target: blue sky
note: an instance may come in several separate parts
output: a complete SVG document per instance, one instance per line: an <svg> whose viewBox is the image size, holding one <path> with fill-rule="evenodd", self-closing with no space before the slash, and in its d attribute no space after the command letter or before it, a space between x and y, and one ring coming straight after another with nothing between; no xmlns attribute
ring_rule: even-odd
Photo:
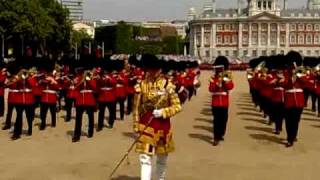
<svg viewBox="0 0 320 180"><path fill-rule="evenodd" d="M137 21L144 20L162 20L185 19L186 17L186 13L190 7L195 7L199 11L203 6L204 2L210 2L210 0L84 0L84 13L85 19L104 19ZM237 0L216 0L218 7L228 8L237 6ZM290 8L306 7L306 0L288 0ZM278 0L282 4L283 0Z"/></svg>

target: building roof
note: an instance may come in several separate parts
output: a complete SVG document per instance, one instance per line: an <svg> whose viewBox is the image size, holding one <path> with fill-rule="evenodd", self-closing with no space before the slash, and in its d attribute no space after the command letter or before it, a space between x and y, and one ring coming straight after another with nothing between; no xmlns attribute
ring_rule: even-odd
<svg viewBox="0 0 320 180"><path fill-rule="evenodd" d="M213 14L212 10L204 10L200 15L198 18L203 19L207 18L211 18L224 17L224 18L228 17L232 18L233 17L241 17L248 16L246 9L242 9L241 12L242 12L240 16L238 14L238 10L236 9L231 9L216 9L216 12L214 13ZM280 16L283 17L320 17L320 12L319 10L299 9L287 9L285 10L281 10L280 12Z"/></svg>

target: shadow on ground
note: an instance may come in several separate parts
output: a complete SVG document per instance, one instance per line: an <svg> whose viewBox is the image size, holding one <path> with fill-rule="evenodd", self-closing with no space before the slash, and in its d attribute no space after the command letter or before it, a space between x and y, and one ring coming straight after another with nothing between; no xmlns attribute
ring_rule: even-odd
<svg viewBox="0 0 320 180"><path fill-rule="evenodd" d="M286 144L282 141L284 139L278 138L278 137L265 134L250 134L249 136L254 139L260 141L265 141L274 143L284 145Z"/></svg>
<svg viewBox="0 0 320 180"><path fill-rule="evenodd" d="M111 178L111 180L140 180L140 178L138 177L122 176L119 176L115 178Z"/></svg>
<svg viewBox="0 0 320 180"><path fill-rule="evenodd" d="M196 129L199 129L204 130L210 132L214 131L213 130L213 128L208 126L196 125L192 126Z"/></svg>
<svg viewBox="0 0 320 180"><path fill-rule="evenodd" d="M190 136L189 137L194 139L198 139L208 143L211 144L213 144L211 142L213 138L210 136L201 134L193 133L188 135Z"/></svg>
<svg viewBox="0 0 320 180"><path fill-rule="evenodd" d="M273 129L272 128L262 127L249 126L245 126L245 129L250 130L256 131L260 131L268 133L272 133Z"/></svg>
<svg viewBox="0 0 320 180"><path fill-rule="evenodd" d="M212 123L214 121L210 119L200 118L195 118L195 121L199 121L208 123Z"/></svg>

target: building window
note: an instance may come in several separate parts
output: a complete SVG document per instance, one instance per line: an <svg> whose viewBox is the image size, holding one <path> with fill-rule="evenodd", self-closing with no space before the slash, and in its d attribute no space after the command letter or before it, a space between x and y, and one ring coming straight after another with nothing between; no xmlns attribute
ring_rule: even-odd
<svg viewBox="0 0 320 180"><path fill-rule="evenodd" d="M219 56L223 55L221 53L221 51L217 51L217 55Z"/></svg>
<svg viewBox="0 0 320 180"><path fill-rule="evenodd" d="M309 56L311 55L311 51L309 49L307 52L308 57Z"/></svg>
<svg viewBox="0 0 320 180"><path fill-rule="evenodd" d="M233 51L233 56L236 57L238 57L238 51L236 50Z"/></svg>
<svg viewBox="0 0 320 180"><path fill-rule="evenodd" d="M255 57L257 56L257 50L253 50L252 52L252 56Z"/></svg>
<svg viewBox="0 0 320 180"><path fill-rule="evenodd" d="M204 27L205 31L206 32L211 32L211 27L209 25L205 25L205 29Z"/></svg>
<svg viewBox="0 0 320 180"><path fill-rule="evenodd" d="M247 45L249 42L248 38L248 34L244 34L242 38L242 44L243 44Z"/></svg>
<svg viewBox="0 0 320 180"><path fill-rule="evenodd" d="M225 56L229 56L229 51L227 49L225 52Z"/></svg>
<svg viewBox="0 0 320 180"><path fill-rule="evenodd" d="M280 27L281 31L286 31L286 24L281 24Z"/></svg>
<svg viewBox="0 0 320 180"><path fill-rule="evenodd" d="M316 56L319 56L320 54L319 50L316 50L315 53Z"/></svg>
<svg viewBox="0 0 320 180"><path fill-rule="evenodd" d="M264 31L268 31L268 24L262 24L261 26L261 30Z"/></svg>
<svg viewBox="0 0 320 180"><path fill-rule="evenodd" d="M205 51L206 57L210 57L210 51L208 50Z"/></svg>
<svg viewBox="0 0 320 180"><path fill-rule="evenodd" d="M272 55L276 55L276 50L272 50L271 53Z"/></svg>
<svg viewBox="0 0 320 180"><path fill-rule="evenodd" d="M301 31L305 30L304 29L304 24L299 24L298 26L298 30Z"/></svg>
<svg viewBox="0 0 320 180"><path fill-rule="evenodd" d="M258 33L253 33L252 36L251 42L252 40L251 44L253 45L257 45L258 43Z"/></svg>
<svg viewBox="0 0 320 180"><path fill-rule="evenodd" d="M217 35L217 44L223 44L222 36L221 35Z"/></svg>
<svg viewBox="0 0 320 180"><path fill-rule="evenodd" d="M296 44L296 36L297 35L294 34L290 35L290 44Z"/></svg>
<svg viewBox="0 0 320 180"><path fill-rule="evenodd" d="M262 5L261 1L258 1L258 9L261 10L262 9Z"/></svg>
<svg viewBox="0 0 320 180"><path fill-rule="evenodd" d="M306 44L312 44L312 35L310 34L308 34L306 38Z"/></svg>
<svg viewBox="0 0 320 180"><path fill-rule="evenodd" d="M281 44L285 44L286 42L286 35L282 34L280 38L280 42Z"/></svg>
<svg viewBox="0 0 320 180"><path fill-rule="evenodd" d="M263 9L266 10L267 8L267 2L265 1L263 1Z"/></svg>
<svg viewBox="0 0 320 180"><path fill-rule="evenodd" d="M233 35L232 38L232 44L237 44L238 42L238 36L237 35Z"/></svg>
<svg viewBox="0 0 320 180"><path fill-rule="evenodd" d="M217 31L222 31L223 29L223 25L219 24L217 26Z"/></svg>
<svg viewBox="0 0 320 180"><path fill-rule="evenodd" d="M277 31L277 24L271 24L271 31Z"/></svg>
<svg viewBox="0 0 320 180"><path fill-rule="evenodd" d="M282 49L280 52L281 55L284 55L285 53L284 49L283 51Z"/></svg>
<svg viewBox="0 0 320 180"><path fill-rule="evenodd" d="M196 42L197 46L200 46L201 42L201 36L199 34L196 39Z"/></svg>
<svg viewBox="0 0 320 180"><path fill-rule="evenodd" d="M224 38L224 44L230 44L231 42L230 36L229 35L225 35Z"/></svg>
<svg viewBox="0 0 320 180"><path fill-rule="evenodd" d="M317 23L314 27L315 31L319 31L320 29L320 25L318 24Z"/></svg>
<svg viewBox="0 0 320 180"><path fill-rule="evenodd" d="M230 31L230 26L231 25L227 24L225 26L225 31Z"/></svg>
<svg viewBox="0 0 320 180"><path fill-rule="evenodd" d="M300 50L299 52L303 57L304 52L303 54L303 50Z"/></svg>
<svg viewBox="0 0 320 180"><path fill-rule="evenodd" d="M271 10L272 8L272 1L268 1L268 9Z"/></svg>
<svg viewBox="0 0 320 180"><path fill-rule="evenodd" d="M206 45L210 45L210 34L205 33L207 34L205 34L204 44Z"/></svg>
<svg viewBox="0 0 320 180"><path fill-rule="evenodd" d="M270 41L271 45L277 45L277 33L275 32L273 33L271 33L271 37Z"/></svg>
<svg viewBox="0 0 320 180"><path fill-rule="evenodd" d="M296 31L296 24L291 24L290 27L291 32L292 31Z"/></svg>
<svg viewBox="0 0 320 180"><path fill-rule="evenodd" d="M262 51L262 56L267 56L267 51L265 50Z"/></svg>
<svg viewBox="0 0 320 180"><path fill-rule="evenodd" d="M268 37L267 39L267 34L266 33L262 33L261 36L261 45L267 46L265 45L267 45Z"/></svg>
<svg viewBox="0 0 320 180"><path fill-rule="evenodd" d="M243 24L242 29L244 31L248 31L249 29L248 24Z"/></svg>
<svg viewBox="0 0 320 180"><path fill-rule="evenodd" d="M317 45L319 44L319 36L320 35L316 34L314 36L314 44Z"/></svg>
<svg viewBox="0 0 320 180"><path fill-rule="evenodd" d="M252 31L258 31L258 24L252 24Z"/></svg>
<svg viewBox="0 0 320 180"><path fill-rule="evenodd" d="M244 50L243 53L244 56L247 56L248 54L248 50Z"/></svg>
<svg viewBox="0 0 320 180"><path fill-rule="evenodd" d="M312 31L312 26L313 25L309 24L307 26L307 31Z"/></svg>
<svg viewBox="0 0 320 180"><path fill-rule="evenodd" d="M304 35L302 34L301 33L298 37L298 44L304 44Z"/></svg>

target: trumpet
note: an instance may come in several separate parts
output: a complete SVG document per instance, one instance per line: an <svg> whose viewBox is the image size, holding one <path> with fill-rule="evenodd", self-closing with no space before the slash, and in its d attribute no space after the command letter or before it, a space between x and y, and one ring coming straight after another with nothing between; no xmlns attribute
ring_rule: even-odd
<svg viewBox="0 0 320 180"><path fill-rule="evenodd" d="M296 67L294 70L293 75L295 78L300 78L304 76L306 76L306 71L305 67L301 66L298 66L300 67Z"/></svg>
<svg viewBox="0 0 320 180"><path fill-rule="evenodd" d="M224 71L220 73L219 72L219 77L220 77L222 81L226 82L231 80L232 78L232 76L231 71Z"/></svg>
<svg viewBox="0 0 320 180"><path fill-rule="evenodd" d="M89 70L85 71L84 74L83 79L84 77L83 81L89 81L93 79L93 72Z"/></svg>

